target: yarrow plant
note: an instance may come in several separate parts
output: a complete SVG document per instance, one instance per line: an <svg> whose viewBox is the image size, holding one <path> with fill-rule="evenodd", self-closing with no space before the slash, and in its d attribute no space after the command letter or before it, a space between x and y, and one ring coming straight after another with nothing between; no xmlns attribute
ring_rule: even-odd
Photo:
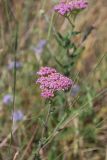
<svg viewBox="0 0 107 160"><path fill-rule="evenodd" d="M69 0L67 1L62 1L58 4L55 6L54 5L54 10L60 14L62 15L66 15L72 12L73 11L84 9L87 7L88 3L86 0Z"/></svg>
<svg viewBox="0 0 107 160"><path fill-rule="evenodd" d="M55 116L55 120L56 118L59 122L60 117L64 117L63 122L60 121L59 124L55 126L60 126L58 131L62 130L67 126L62 127L59 125L60 124L64 122L64 124L67 124L69 120L67 119L72 119L74 131L75 136L73 145L74 143L77 148L79 148L77 140L78 134L79 133L78 122L79 122L78 117L74 116L73 120L71 117L75 112L76 114L78 110L77 106L75 107L77 96L80 90L80 86L79 85L74 83L69 77L71 76L72 77L75 66L76 63L79 58L80 55L84 49L85 48L81 45L78 46L73 39L74 37L80 33L79 31L75 31L75 26L74 24L76 16L80 13L81 10L85 9L88 5L87 1L85 0L61 0L58 4L54 6L54 11L67 18L71 26L70 27L70 32L69 32L65 35L58 32L55 32L55 37L60 47L59 52L62 46L62 51L61 56L64 52L65 53L63 57L65 58L61 59L61 57L53 57L56 63L62 70L64 74L64 75L58 72L55 68L47 67L41 67L37 74L39 77L36 82L36 83L40 85L41 92L41 96L45 99L47 100L46 106L48 106L48 108L46 108L47 112L47 114L45 120L42 119L43 124L43 128L41 138L38 147L37 153L37 157L40 157L41 150L43 152L44 147L48 144L47 139L52 136L50 136L50 131L51 123L50 117L54 118L55 113L54 115L53 112L58 114ZM66 97L61 96L54 99L54 97L58 95L56 94L60 91L65 91L67 90L71 91L66 95ZM75 147L73 147L73 151L74 157L77 157L77 152L79 152L75 150ZM54 111L53 111L51 106L54 106ZM60 108L59 103L63 106ZM75 81L76 83L77 78L76 76ZM57 105L59 108L56 108ZM66 115L65 117L65 113L66 111ZM60 111L61 108L61 113Z"/></svg>
<svg viewBox="0 0 107 160"><path fill-rule="evenodd" d="M41 96L45 98L50 98L54 97L56 92L59 91L63 90L67 90L72 87L73 83L73 81L67 77L57 72L54 68L48 67L41 67L41 69L36 73L41 77L35 82L40 84L40 88L42 91Z"/></svg>

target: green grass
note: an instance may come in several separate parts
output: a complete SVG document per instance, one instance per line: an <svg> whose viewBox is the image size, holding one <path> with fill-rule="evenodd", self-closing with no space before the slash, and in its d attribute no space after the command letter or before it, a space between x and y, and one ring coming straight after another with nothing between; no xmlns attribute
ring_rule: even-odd
<svg viewBox="0 0 107 160"><path fill-rule="evenodd" d="M71 33L71 27L68 21L62 17L52 12L52 7L56 2L47 0L41 1L28 0L19 2L13 2L6 0L2 0L1 4L2 8L0 15L1 24L0 27L0 41L1 39L0 48L0 84L0 160L46 160L65 160L63 159L72 160L107 160L106 138L107 120L106 115L107 111L106 107L107 79L107 57L106 50L95 56L93 65L91 62L93 56L87 61L88 65L85 65L84 55L90 56L90 53L86 53L85 44L79 45L79 41L84 33L75 30ZM50 66L56 68L61 73L72 79L76 84L80 86L80 90L76 97L71 96L71 91L67 92L59 92L56 97L52 100L51 104L40 96L40 91L39 87L35 82L37 78L36 73L42 65L45 66ZM47 44L44 48L42 54L38 55L34 52L33 47L37 47L38 42L42 39L47 39ZM17 110L21 110L24 115L24 119L16 122L12 118L12 113ZM7 105L3 103L3 97L7 94L11 94L13 97L13 101ZM8 70L8 64L13 61L15 62L12 70ZM17 70L17 61L22 62L22 66ZM77 68L80 62L84 63L81 70ZM84 10L82 15L80 12L80 20L84 15ZM88 36L86 42L90 42ZM96 49L94 53L98 53ZM90 11L85 10L85 13Z"/></svg>

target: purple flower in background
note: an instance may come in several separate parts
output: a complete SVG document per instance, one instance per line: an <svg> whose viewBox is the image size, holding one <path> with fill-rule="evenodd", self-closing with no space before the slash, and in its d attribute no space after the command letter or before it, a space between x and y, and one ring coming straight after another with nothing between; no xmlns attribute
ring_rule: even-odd
<svg viewBox="0 0 107 160"><path fill-rule="evenodd" d="M44 51L43 50L47 43L47 41L43 39L44 40L40 40L35 48L34 46L33 49L35 53L36 54L40 54Z"/></svg>
<svg viewBox="0 0 107 160"><path fill-rule="evenodd" d="M3 98L3 102L5 105L9 105L12 101L13 100L13 96L10 94L6 94Z"/></svg>
<svg viewBox="0 0 107 160"><path fill-rule="evenodd" d="M88 2L85 0L75 0L73 4L75 10L76 8L77 10L80 9L78 10L84 9L88 6ZM72 5L72 2L71 3Z"/></svg>
<svg viewBox="0 0 107 160"><path fill-rule="evenodd" d="M15 62L13 60L12 62L8 64L8 68L9 70L13 70L14 68L14 64ZM18 61L16 61L16 69L18 69L22 67L22 63Z"/></svg>
<svg viewBox="0 0 107 160"><path fill-rule="evenodd" d="M76 94L78 94L80 90L80 86L75 84L76 85L72 86L71 91L71 95L74 97L78 95Z"/></svg>
<svg viewBox="0 0 107 160"><path fill-rule="evenodd" d="M13 121L19 121L23 119L24 117L24 116L21 110L16 110L18 111L14 111L12 114Z"/></svg>
<svg viewBox="0 0 107 160"><path fill-rule="evenodd" d="M38 44L38 47L42 47L41 48L45 47L45 46L47 42L44 38L43 40L40 40Z"/></svg>

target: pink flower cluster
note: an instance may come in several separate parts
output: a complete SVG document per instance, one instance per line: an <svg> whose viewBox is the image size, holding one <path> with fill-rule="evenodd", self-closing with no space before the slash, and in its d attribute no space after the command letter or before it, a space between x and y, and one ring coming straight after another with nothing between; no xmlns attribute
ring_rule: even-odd
<svg viewBox="0 0 107 160"><path fill-rule="evenodd" d="M46 67L41 67L41 69L36 73L40 76L45 76L49 75L53 73L56 73L56 70L54 68Z"/></svg>
<svg viewBox="0 0 107 160"><path fill-rule="evenodd" d="M63 2L63 1L59 3L59 4L54 7L54 10L62 15L65 15L75 10L79 10L84 9L88 6L88 2L85 0L69 0L69 2Z"/></svg>
<svg viewBox="0 0 107 160"><path fill-rule="evenodd" d="M57 72L54 68L48 67L41 67L41 68L37 74L41 77L35 82L40 84L40 88L42 91L41 96L45 98L49 98L54 97L56 91L64 90L68 90L73 84L73 81L70 79Z"/></svg>

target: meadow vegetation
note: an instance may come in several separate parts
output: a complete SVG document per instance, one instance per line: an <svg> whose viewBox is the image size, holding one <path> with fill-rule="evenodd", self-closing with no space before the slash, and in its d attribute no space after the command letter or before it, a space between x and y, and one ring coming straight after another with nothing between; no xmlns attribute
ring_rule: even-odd
<svg viewBox="0 0 107 160"><path fill-rule="evenodd" d="M107 67L107 37L106 33L107 25L107 0L89 0L78 9L76 5L73 9L69 0L66 3L69 6L65 6L65 0L61 6L55 6L62 2L59 0L9 0L1 0L0 3L0 160L107 160L107 73L106 75ZM86 2L85 0L77 0L82 2ZM63 6L65 10L62 10Z"/></svg>

